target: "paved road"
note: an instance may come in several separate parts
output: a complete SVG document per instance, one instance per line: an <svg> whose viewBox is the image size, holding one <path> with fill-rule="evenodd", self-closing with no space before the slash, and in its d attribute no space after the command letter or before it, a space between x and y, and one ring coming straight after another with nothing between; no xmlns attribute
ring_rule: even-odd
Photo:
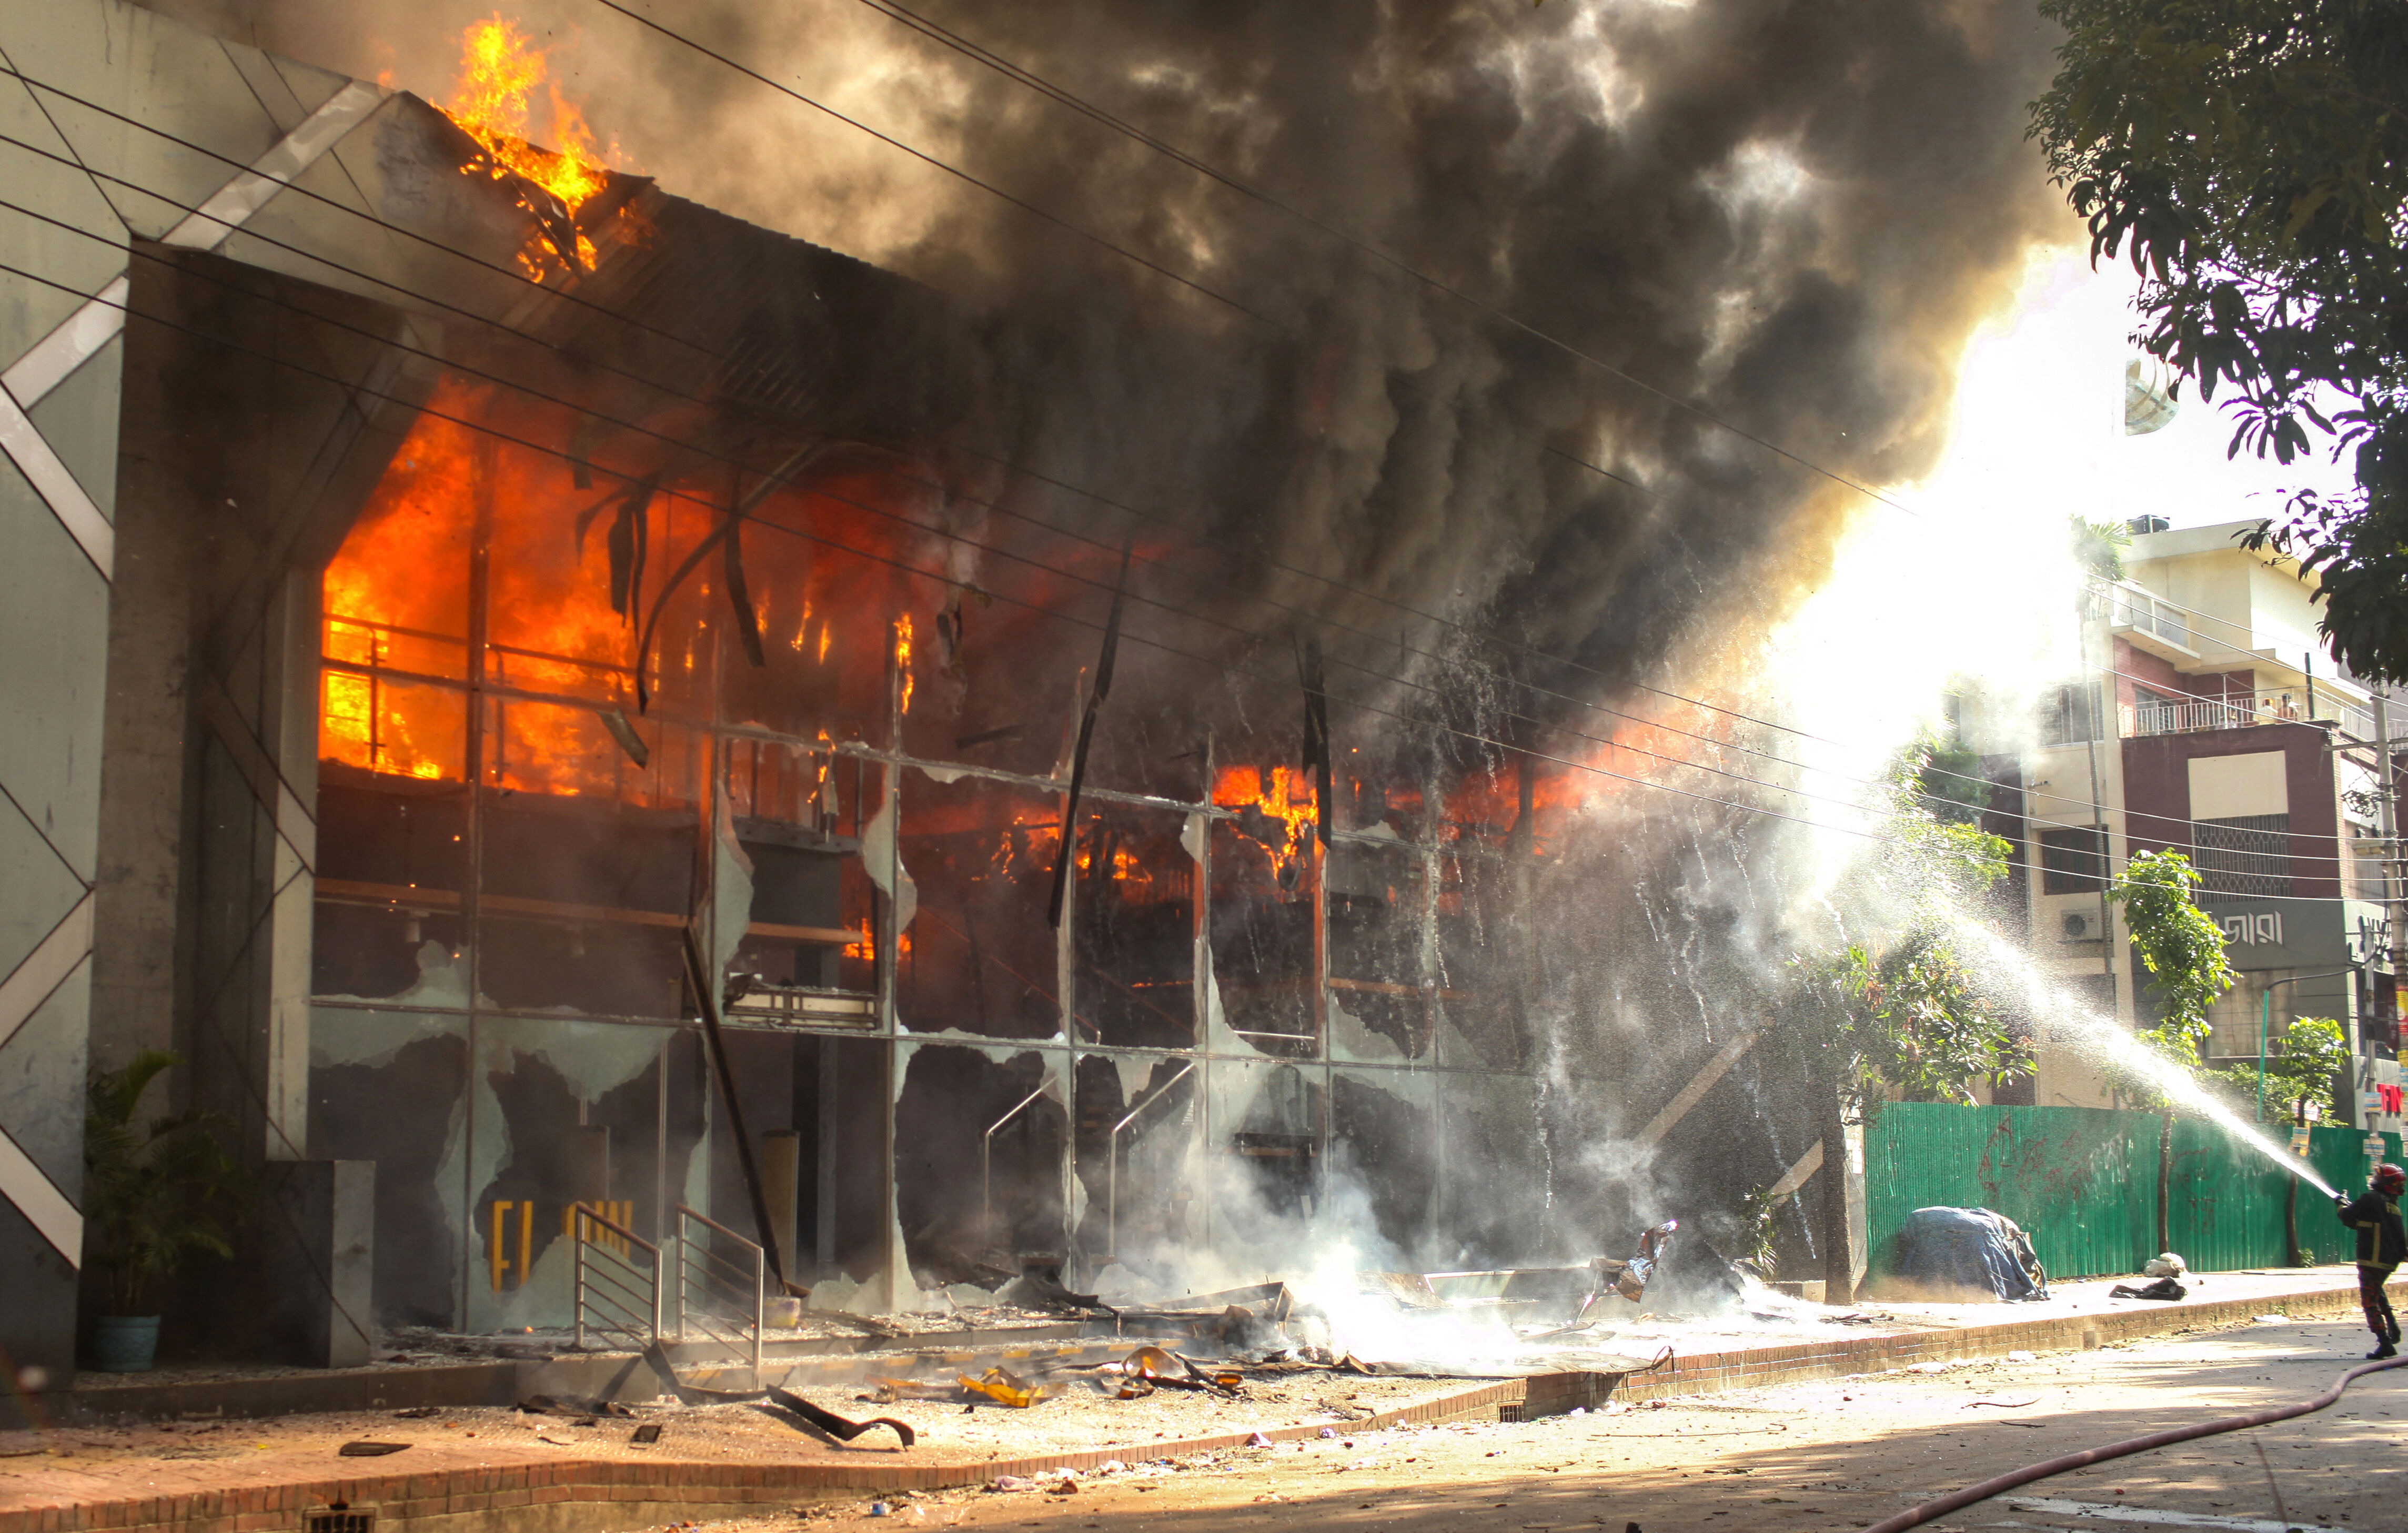
<svg viewBox="0 0 2408 1533"><path fill-rule="evenodd" d="M1105 1529L1114 1533L1229 1533L1291 1526L1441 1533L1638 1527L1644 1532L1855 1529L1931 1496L2037 1459L2183 1423L2312 1397L2371 1344L2363 1330L2340 1322L2273 1324L2017 1361L1962 1365L1931 1375L1890 1374L1514 1425L1449 1425L1235 1453L1075 1482L1075 1492L955 1493L898 1500L892 1520L868 1521L866 1502L824 1508L808 1516L816 1527ZM1928 1526L1945 1529L2352 1529L2372 1533L2408 1529L2408 1457L2398 1439L2408 1419L2408 1368L2363 1380L2333 1409L2298 1421L2199 1441L2067 1475ZM742 1525L745 1529L796 1528L790 1518Z"/></svg>

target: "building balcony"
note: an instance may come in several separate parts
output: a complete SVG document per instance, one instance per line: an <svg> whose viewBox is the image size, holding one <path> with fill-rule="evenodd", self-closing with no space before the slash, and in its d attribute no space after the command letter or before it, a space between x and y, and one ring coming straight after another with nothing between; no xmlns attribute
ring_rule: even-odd
<svg viewBox="0 0 2408 1533"><path fill-rule="evenodd" d="M2321 721L2338 723L2345 732L2362 738L2372 737L2372 713L2344 698L2321 690L2311 699L2305 687L2228 694L2220 697L2172 700L2119 707L2119 737L2128 738Z"/></svg>

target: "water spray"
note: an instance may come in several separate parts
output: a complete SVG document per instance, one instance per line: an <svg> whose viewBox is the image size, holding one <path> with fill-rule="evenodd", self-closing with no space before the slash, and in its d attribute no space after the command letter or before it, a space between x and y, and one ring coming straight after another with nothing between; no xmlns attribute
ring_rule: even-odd
<svg viewBox="0 0 2408 1533"><path fill-rule="evenodd" d="M2043 976L2033 962L1990 930L1968 920L1956 923L1959 936L1974 938L1991 963L2021 982L2030 1010L2076 1028L2087 1051L2143 1079L2169 1099L2200 1113L2286 1171L2336 1198L2342 1196L2309 1165L2259 1134L2179 1065L2156 1053L2115 1022L2080 1007Z"/></svg>

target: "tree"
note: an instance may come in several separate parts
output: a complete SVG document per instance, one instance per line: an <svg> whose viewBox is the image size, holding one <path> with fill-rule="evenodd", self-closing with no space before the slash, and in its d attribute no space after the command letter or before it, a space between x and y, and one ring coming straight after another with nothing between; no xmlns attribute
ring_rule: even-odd
<svg viewBox="0 0 2408 1533"><path fill-rule="evenodd" d="M2070 519L2071 548L2076 562L2087 575L2108 581L2122 580L2126 576L2125 555L2130 545L2132 536L2125 525L2112 522L2093 522L2076 515Z"/></svg>
<svg viewBox="0 0 2408 1533"><path fill-rule="evenodd" d="M1927 731L1917 739L1914 787L1924 807L1943 824L1975 825L1993 799L1996 786L1981 777L1982 757L1960 741Z"/></svg>
<svg viewBox="0 0 2408 1533"><path fill-rule="evenodd" d="M1996 1082L2030 1069L2031 1053L1950 947L1951 924L2007 871L2012 844L1954 816L1966 805L1930 802L1922 788L1934 758L1930 740L1923 738L1899 756L1886 781L1889 824L1877 881L1896 881L1918 916L1879 948L1858 941L1835 953L1799 955L1791 960L1794 988L1776 1039L1794 1075L1811 1095L1828 1164L1834 1164L1849 1123L1870 1123L1892 1089L1910 1099L1973 1102L1972 1082ZM1818 1217L1828 1300L1846 1303L1853 1280L1841 1176L1827 1181Z"/></svg>
<svg viewBox="0 0 2408 1533"><path fill-rule="evenodd" d="M2350 1062L2344 1026L2338 1019L2300 1018L2293 1021L2281 1039L2273 1040L2265 1063L2264 1088L2269 1105L2292 1121L2305 1121L2305 1108L2313 1103L2327 1119L2339 1116L2335 1078ZM2204 1073L2252 1101L2259 1087L2256 1062L2246 1066Z"/></svg>
<svg viewBox="0 0 2408 1533"><path fill-rule="evenodd" d="M2032 112L2052 176L2090 227L2092 261L2125 252L2143 277L2139 343L2212 400L2228 388L2237 426L2230 447L2291 464L2312 450L2312 430L2354 465L2355 489L2330 497L2305 491L2243 538L2246 546L2292 553L2321 580L2322 629L2336 654L2359 676L2408 682L2408 7L2396 0L2042 0L2041 12L2066 28L2057 78Z"/></svg>
<svg viewBox="0 0 2408 1533"><path fill-rule="evenodd" d="M2122 907L2133 947L2151 978L2150 990L2161 1006L2160 1020L2139 1035L2157 1053L2188 1069L2203 1064L2203 1047L2212 1030L2207 1015L2213 1004L2231 988L2237 977L2227 960L2223 935L2214 920L2197 907L2193 892L2202 879L2185 854L2169 851L2135 852L2108 891L2108 897ZM2117 1090L2161 1107L2164 1103L2155 1088L2125 1072L2110 1072Z"/></svg>

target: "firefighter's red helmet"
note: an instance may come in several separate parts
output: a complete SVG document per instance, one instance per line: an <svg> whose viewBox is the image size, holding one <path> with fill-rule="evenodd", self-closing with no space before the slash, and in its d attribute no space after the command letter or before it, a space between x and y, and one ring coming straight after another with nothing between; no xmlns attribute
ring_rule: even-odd
<svg viewBox="0 0 2408 1533"><path fill-rule="evenodd" d="M2401 1167L2386 1163L2374 1168L2372 1177L2372 1185L2375 1190L2387 1196L2397 1196L2408 1187L2408 1172L2404 1172Z"/></svg>

